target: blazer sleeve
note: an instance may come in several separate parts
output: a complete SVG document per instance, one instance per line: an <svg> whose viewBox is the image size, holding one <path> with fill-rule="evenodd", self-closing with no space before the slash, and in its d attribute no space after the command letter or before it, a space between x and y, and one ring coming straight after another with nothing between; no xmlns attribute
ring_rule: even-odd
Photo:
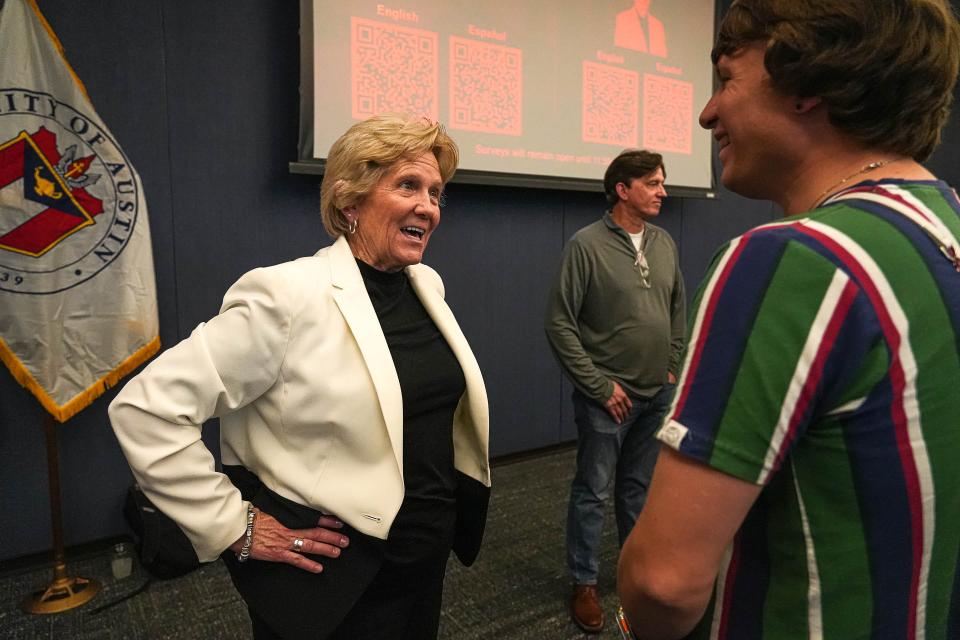
<svg viewBox="0 0 960 640"><path fill-rule="evenodd" d="M143 372L128 382L109 407L110 420L137 482L154 503L181 526L193 545L201 561L212 561L243 534L247 508L238 491L223 474L216 472L214 458L201 439L201 426L207 419L249 404L277 382L291 328L290 293L280 270L260 268L245 275L227 292L219 315L197 327L190 336L155 359Z"/></svg>

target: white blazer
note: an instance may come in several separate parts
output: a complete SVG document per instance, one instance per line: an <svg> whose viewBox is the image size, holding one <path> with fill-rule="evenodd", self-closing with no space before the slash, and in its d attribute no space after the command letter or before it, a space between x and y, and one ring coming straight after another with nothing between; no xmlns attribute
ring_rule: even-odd
<svg viewBox="0 0 960 640"><path fill-rule="evenodd" d="M214 470L214 458L201 439L201 424L215 415L221 418L221 454L223 465L242 465L257 475L269 489L288 499L338 517L365 534L385 539L403 498L403 430L401 389L389 349L347 240L343 237L311 257L249 272L228 290L218 316L198 326L187 339L167 350L124 387L108 408L111 422L136 479L151 500L182 527L202 561L212 561L244 533L247 504L226 477ZM443 297L443 285L438 273L423 264L406 268L412 287L458 359L466 380L466 390L454 414L453 437L456 469L489 487L487 395L477 362Z"/></svg>

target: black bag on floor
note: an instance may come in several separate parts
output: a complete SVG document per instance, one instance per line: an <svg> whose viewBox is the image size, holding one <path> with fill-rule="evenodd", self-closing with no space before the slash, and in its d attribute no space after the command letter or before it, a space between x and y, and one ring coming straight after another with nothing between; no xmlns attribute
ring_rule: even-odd
<svg viewBox="0 0 960 640"><path fill-rule="evenodd" d="M138 485L134 483L128 491L123 510L125 518L135 534L135 544L140 562L145 569L153 576L160 579L167 579L181 576L199 567L199 561L191 544L186 536L176 523L162 512L147 498Z"/></svg>

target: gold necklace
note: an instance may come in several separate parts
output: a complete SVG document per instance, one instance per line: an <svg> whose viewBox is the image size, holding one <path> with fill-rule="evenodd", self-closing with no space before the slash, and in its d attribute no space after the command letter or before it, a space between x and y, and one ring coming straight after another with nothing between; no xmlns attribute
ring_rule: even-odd
<svg viewBox="0 0 960 640"><path fill-rule="evenodd" d="M845 177L835 184L829 187L819 194L812 205L809 210L814 209L824 201L828 195L836 192L839 188L850 180L863 174L867 173L890 163L893 160L887 159L888 160L875 161L868 164L851 174Z"/></svg>

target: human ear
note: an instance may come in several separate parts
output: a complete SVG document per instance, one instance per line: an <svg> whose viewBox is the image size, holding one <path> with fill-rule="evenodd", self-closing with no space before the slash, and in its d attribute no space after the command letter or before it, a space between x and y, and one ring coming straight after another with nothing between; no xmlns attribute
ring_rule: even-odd
<svg viewBox="0 0 960 640"><path fill-rule="evenodd" d="M798 114L804 114L809 112L821 103L822 99L819 97L813 96L815 97L799 97L794 100L794 112Z"/></svg>

